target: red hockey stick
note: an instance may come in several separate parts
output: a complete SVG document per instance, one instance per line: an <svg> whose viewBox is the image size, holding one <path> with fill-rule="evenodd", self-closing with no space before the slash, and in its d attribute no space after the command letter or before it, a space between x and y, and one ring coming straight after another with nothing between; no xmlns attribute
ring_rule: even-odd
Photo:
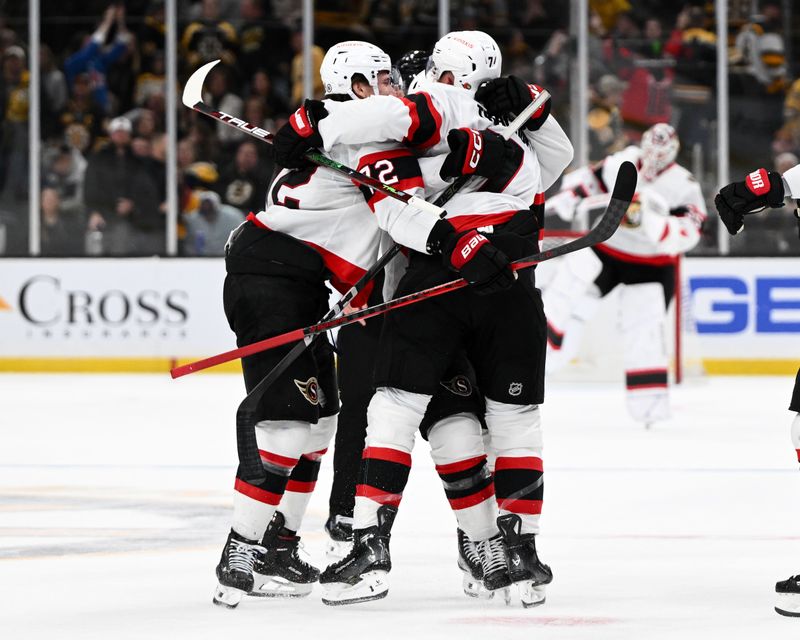
<svg viewBox="0 0 800 640"><path fill-rule="evenodd" d="M301 340L307 337L361 320L365 319L467 286L467 281L460 279L445 283L417 292L303 328L298 329L172 369L171 376L176 378L256 353ZM637 176L633 163L625 162L620 167L610 201L604 214L597 225L585 235L573 241L552 249L525 257L512 263L512 268L516 271L602 242L611 237L618 227L629 206L635 191Z"/></svg>

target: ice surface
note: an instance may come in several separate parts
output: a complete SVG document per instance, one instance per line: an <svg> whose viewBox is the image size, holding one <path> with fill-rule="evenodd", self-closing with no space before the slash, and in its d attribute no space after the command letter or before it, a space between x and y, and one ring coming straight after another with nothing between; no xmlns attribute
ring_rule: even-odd
<svg viewBox="0 0 800 640"><path fill-rule="evenodd" d="M544 409L546 493L540 552L556 573L545 606L530 610L464 598L456 565L455 526L423 441L418 441L411 478L393 534L391 588L386 600L340 608L324 607L317 588L308 599L287 602L249 599L232 612L211 605L215 567L229 524L235 455L233 417L243 389L238 376L194 375L174 382L166 376L2 375L0 379L0 636L10 639L243 638L324 638L593 639L757 638L761 640L800 637L800 622L773 613L774 582L800 570L800 476L789 437L791 378L718 378L696 381L673 391L674 418L647 432L626 416L621 384L551 384ZM332 457L328 455L304 525L304 542L313 559L320 563Z"/></svg>

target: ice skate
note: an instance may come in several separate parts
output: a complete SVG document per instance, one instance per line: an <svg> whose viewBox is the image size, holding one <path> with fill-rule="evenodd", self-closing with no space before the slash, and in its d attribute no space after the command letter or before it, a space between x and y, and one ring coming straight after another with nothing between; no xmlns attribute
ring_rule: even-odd
<svg viewBox="0 0 800 640"><path fill-rule="evenodd" d="M476 543L477 548L482 565L483 573L483 584L486 589L493 592L510 586L511 582L507 566L506 555L503 538L499 533L491 538Z"/></svg>
<svg viewBox="0 0 800 640"><path fill-rule="evenodd" d="M494 594L486 589L483 584L483 568L476 544L459 528L457 530L458 552L458 566L463 575L462 580L462 585L465 595L475 598L488 599L492 598Z"/></svg>
<svg viewBox="0 0 800 640"><path fill-rule="evenodd" d="M389 591L388 574L391 569L391 562L389 550L390 531L398 509L384 505L377 511L378 525L359 530L354 530L354 544L349 554L340 561L326 568L320 576L320 582L324 588L323 603L333 606L371 601L385 597Z"/></svg>
<svg viewBox="0 0 800 640"><path fill-rule="evenodd" d="M800 575L797 575L776 584L777 603L774 610L781 615L791 617L800 617Z"/></svg>
<svg viewBox="0 0 800 640"><path fill-rule="evenodd" d="M344 558L351 551L353 544L352 519L353 518L339 515L331 515L325 523L325 529L328 535L325 552L328 564L332 564Z"/></svg>
<svg viewBox="0 0 800 640"><path fill-rule="evenodd" d="M264 551L257 542L245 538L231 529L216 570L218 584L213 597L214 604L234 609L239 603L244 595L252 591L254 583L253 570L257 554Z"/></svg>
<svg viewBox="0 0 800 640"><path fill-rule="evenodd" d="M285 521L283 514L276 512L266 531L261 544L263 549L257 554L253 569L253 586L248 595L259 597L304 597L310 594L314 583L320 578L318 569L304 561L299 554L299 545L300 537L284 527Z"/></svg>
<svg viewBox="0 0 800 640"><path fill-rule="evenodd" d="M534 534L521 534L521 518L515 514L509 514L498 517L497 523L506 546L507 564L510 580L517 585L523 606L527 608L545 603L545 585L551 583L553 576L550 567L542 563L539 559L536 551Z"/></svg>

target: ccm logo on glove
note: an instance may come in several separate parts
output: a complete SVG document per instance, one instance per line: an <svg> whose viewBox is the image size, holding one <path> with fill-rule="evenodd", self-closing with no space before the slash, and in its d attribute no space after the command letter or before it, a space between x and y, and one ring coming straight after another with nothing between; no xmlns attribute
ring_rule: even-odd
<svg viewBox="0 0 800 640"><path fill-rule="evenodd" d="M481 159L483 147L483 139L481 134L477 131L472 129L467 129L471 135L470 153L467 154L467 162L464 167L463 174L469 174L475 172Z"/></svg>

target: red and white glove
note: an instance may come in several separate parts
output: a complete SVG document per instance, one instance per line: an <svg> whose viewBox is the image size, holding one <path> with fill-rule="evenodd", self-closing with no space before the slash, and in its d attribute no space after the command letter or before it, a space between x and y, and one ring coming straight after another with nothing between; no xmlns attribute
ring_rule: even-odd
<svg viewBox="0 0 800 640"><path fill-rule="evenodd" d="M276 164L282 167L292 169L302 168L309 163L305 157L306 151L323 146L323 141L317 129L318 122L329 114L322 102L317 100L306 100L289 118L287 122L276 133L273 140L273 150Z"/></svg>

